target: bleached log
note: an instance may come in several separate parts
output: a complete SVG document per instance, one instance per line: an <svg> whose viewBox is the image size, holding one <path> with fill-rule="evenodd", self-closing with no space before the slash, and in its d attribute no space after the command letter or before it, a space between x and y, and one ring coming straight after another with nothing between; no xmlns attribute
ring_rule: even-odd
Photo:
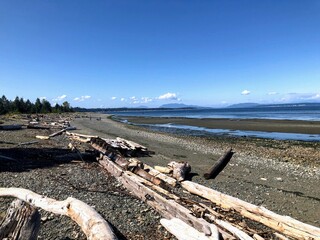
<svg viewBox="0 0 320 240"><path fill-rule="evenodd" d="M45 136L37 135L36 138L38 139L47 140L51 138L49 136Z"/></svg>
<svg viewBox="0 0 320 240"><path fill-rule="evenodd" d="M21 240L36 240L37 238L40 227L40 219L41 217L37 209L19 199L15 199L10 205L8 209L5 217L0 224L0 239Z"/></svg>
<svg viewBox="0 0 320 240"><path fill-rule="evenodd" d="M216 224L221 227L225 229L241 240L255 240L252 238L247 234L241 230L234 226L230 223L219 219L210 215L211 214L206 214L206 216Z"/></svg>
<svg viewBox="0 0 320 240"><path fill-rule="evenodd" d="M173 177L177 179L178 181L182 181L186 179L187 175L189 174L191 170L191 166L186 162L177 162L173 161L169 163L168 162L168 166L172 168L173 170Z"/></svg>
<svg viewBox="0 0 320 240"><path fill-rule="evenodd" d="M146 147L132 141L128 140L118 137L115 139L120 142L123 142L130 146L131 149L146 149L144 150L148 149Z"/></svg>
<svg viewBox="0 0 320 240"><path fill-rule="evenodd" d="M173 218L169 220L165 219L161 219L160 222L165 228L179 240L219 240L219 233L217 229L214 225L210 225L212 234L211 236L207 236L202 232L200 232L194 228L190 226L181 220L177 218Z"/></svg>
<svg viewBox="0 0 320 240"><path fill-rule="evenodd" d="M171 168L160 166L154 166L154 169L162 173L168 174L172 173L173 169Z"/></svg>
<svg viewBox="0 0 320 240"><path fill-rule="evenodd" d="M149 181L132 173L128 172L125 172L128 174L138 182L139 182L153 189L154 190L163 194L169 198L176 200L177 200L181 199L177 196L173 194L172 194L168 191Z"/></svg>
<svg viewBox="0 0 320 240"><path fill-rule="evenodd" d="M290 239L278 233L274 233L275 236L281 240L288 240Z"/></svg>
<svg viewBox="0 0 320 240"><path fill-rule="evenodd" d="M61 215L65 215L68 216L79 225L89 240L96 240L107 239L113 240L117 239L112 229L109 225L93 208L81 201L74 198L70 197L63 201L58 201L54 199L43 196L26 189L20 188L0 188L0 196L9 196L17 198L29 203L33 206L41 208L46 211Z"/></svg>
<svg viewBox="0 0 320 240"><path fill-rule="evenodd" d="M122 170L118 165L108 159L106 155L99 162L106 170L114 176L133 194L152 207L157 211L164 217L169 219L174 218L178 218L186 222L187 222L199 231L201 231L209 235L211 235L210 224L203 219L195 217L190 210L184 207L176 202L172 199L167 199L162 196L156 192L152 190L146 186L142 182L137 180L137 176L134 176L131 172ZM219 232L228 239L234 239L231 235L219 229Z"/></svg>
<svg viewBox="0 0 320 240"><path fill-rule="evenodd" d="M66 134L69 136L76 136L84 138L98 138L98 136L94 135L88 135L76 133L72 132L66 131Z"/></svg>
<svg viewBox="0 0 320 240"><path fill-rule="evenodd" d="M177 182L177 180L160 172L159 171L144 163L144 170L148 171L148 173L156 177L157 177L167 183L172 186L176 186Z"/></svg>
<svg viewBox="0 0 320 240"><path fill-rule="evenodd" d="M261 206L257 206L246 202L239 199L222 193L196 183L188 181L181 182L182 187L189 191L189 192L200 196L211 201L216 204L224 208L230 209L234 209L242 215L246 217L261 223L284 234L294 238L303 239L320 239L320 229L316 227L309 225L294 219L288 216L282 216L271 211Z"/></svg>
<svg viewBox="0 0 320 240"><path fill-rule="evenodd" d="M254 234L253 237L254 240L266 240L263 238L259 235L258 234Z"/></svg>

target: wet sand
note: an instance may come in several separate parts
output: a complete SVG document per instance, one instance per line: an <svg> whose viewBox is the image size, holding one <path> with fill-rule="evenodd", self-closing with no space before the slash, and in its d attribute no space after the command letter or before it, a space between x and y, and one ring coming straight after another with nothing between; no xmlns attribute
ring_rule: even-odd
<svg viewBox="0 0 320 240"><path fill-rule="evenodd" d="M187 118L177 118L143 117L119 117L119 118L128 120L130 122L140 124L167 124L169 123L174 124L194 126L207 128L214 129L222 129L237 130L252 131L273 132L290 133L313 134L320 134L320 121L308 121L288 120L254 119L213 119L205 118L201 119Z"/></svg>

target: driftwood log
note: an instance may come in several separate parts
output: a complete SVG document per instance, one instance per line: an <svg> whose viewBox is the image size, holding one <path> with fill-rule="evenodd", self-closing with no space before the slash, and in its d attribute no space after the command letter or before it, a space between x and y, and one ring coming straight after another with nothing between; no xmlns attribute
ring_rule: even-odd
<svg viewBox="0 0 320 240"><path fill-rule="evenodd" d="M212 235L210 224L202 218L198 218L187 208L179 204L175 201L179 198L171 195L163 192L160 193L167 195L164 197L158 193L149 188L152 183L146 184L143 180L139 180L139 177L133 174L132 172L123 170L122 168L106 156L102 156L104 157L98 161L101 165L101 166L114 176L133 194L145 202L156 210L164 217L168 219L178 218L185 222L189 224L194 228L208 236ZM228 233L219 228L220 234L226 239L235 239Z"/></svg>
<svg viewBox="0 0 320 240"><path fill-rule="evenodd" d="M209 171L209 172L204 174L204 178L207 179L214 179L226 166L231 159L233 155L232 148L229 148L222 157L220 157L217 161L212 167Z"/></svg>
<svg viewBox="0 0 320 240"><path fill-rule="evenodd" d="M21 240L35 240L37 239L40 226L40 215L37 209L27 203L17 199L10 204L5 217L0 224L0 239Z"/></svg>
<svg viewBox="0 0 320 240"><path fill-rule="evenodd" d="M99 240L103 239L110 240L116 240L117 238L113 232L112 228L110 226L93 208L81 201L70 197L63 201L57 201L57 200L45 197L26 189L18 188L0 188L0 196L8 196L17 198L29 203L31 205L56 214L69 216L70 218L78 224L89 240Z"/></svg>
<svg viewBox="0 0 320 240"><path fill-rule="evenodd" d="M320 229L310 225L304 223L294 219L288 216L282 216L271 211L261 206L257 206L246 202L239 199L222 193L196 183L188 181L181 182L181 186L187 190L191 193L195 194L207 199L220 206L227 209L233 209L238 212L242 215L246 217L261 223L284 234L294 238L301 239L320 239Z"/></svg>
<svg viewBox="0 0 320 240"><path fill-rule="evenodd" d="M179 240L219 240L220 238L219 232L216 226L212 224L210 224L211 236L207 236L203 233L198 231L181 220L177 218L173 218L169 220L165 219L161 219L160 222L163 226Z"/></svg>
<svg viewBox="0 0 320 240"><path fill-rule="evenodd" d="M14 124L12 125L0 125L0 130L18 130L22 129L22 125L18 124Z"/></svg>
<svg viewBox="0 0 320 240"><path fill-rule="evenodd" d="M185 180L188 175L189 174L191 170L191 166L186 162L177 162L173 161L169 163L168 162L168 166L173 169L173 174L172 172L173 177L179 181L181 181Z"/></svg>
<svg viewBox="0 0 320 240"><path fill-rule="evenodd" d="M110 152L106 151L105 146L112 144L118 148L124 147L126 152L129 146L125 144L114 145L115 141L109 140L108 142L104 141L103 146L97 145L97 149L102 155L98 162L109 172L117 178L128 190L154 208L164 217L168 219L178 218L193 227L200 232L203 232L208 235L212 234L209 223L193 214L191 210L175 202L175 200L184 201L166 191L159 191L159 186L156 187L146 180L139 177L116 164L117 158L122 157L120 153ZM214 203L223 208L237 211L241 215L261 223L287 236L297 239L320 239L320 229L315 227L298 221L289 217L276 214L264 208L249 203L195 183L188 181L182 181L181 186L190 192L209 200ZM262 238L255 231L249 232L250 236L235 228L242 228L218 219L224 217L219 213L215 213L212 208L209 215L205 213L204 216L231 232L240 239L252 239L261 240ZM157 177L162 176L161 179L167 183L172 181L176 183L176 180L144 164L143 168L150 174ZM231 235L225 232L219 227L218 228L224 239L235 239ZM231 159L233 150L229 149L223 157ZM91 145L93 143L91 137ZM246 229L247 232L251 229ZM158 191L158 193L152 190Z"/></svg>

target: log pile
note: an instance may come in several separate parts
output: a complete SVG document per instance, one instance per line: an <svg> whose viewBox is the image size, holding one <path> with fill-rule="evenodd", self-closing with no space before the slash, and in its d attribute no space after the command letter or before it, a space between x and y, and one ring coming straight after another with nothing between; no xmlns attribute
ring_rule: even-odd
<svg viewBox="0 0 320 240"><path fill-rule="evenodd" d="M167 167L160 166L152 167L142 162L139 157L152 154L146 147L129 140L121 138L111 139L105 139L97 136L85 135L67 131L65 127L48 136L50 138L62 134L66 134L70 140L88 144L100 165L111 174L134 195L152 207L162 215L161 224L178 239L242 239L246 240L281 239L320 239L320 229L298 221L287 216L282 216L266 209L225 194L191 181L187 180L192 167L186 162L170 162ZM32 233L28 239L35 239L39 227L36 208L41 208L47 211L68 216L78 224L89 239L117 239L111 227L94 209L74 198L69 198L63 201L59 201L42 196L25 189L7 188L0 188L0 196L11 196L22 200L29 204L13 203L17 211L8 210L8 213L0 225L0 237L14 236L15 232L26 231ZM209 171L204 177L207 179L216 177L232 157L232 148L228 150ZM12 219L20 218L19 225L14 225ZM252 223L249 228L242 220ZM72 143L69 148L76 149ZM27 219L34 219L34 221L24 221ZM260 230L263 224L263 231ZM13 239L23 239L18 237Z"/></svg>
<svg viewBox="0 0 320 240"><path fill-rule="evenodd" d="M188 232L192 236L200 236L196 239L268 239L272 238L279 239L281 236L292 239L320 239L320 229L296 220L286 216L281 216L266 209L243 201L190 181L185 180L174 174L174 167L184 165L187 170L183 175L187 175L191 168L185 163L172 162L166 169L167 175L147 165L135 158L132 158L149 151L140 145L124 139L108 140L110 139L103 139L93 136L81 136L81 134L68 134L73 138L90 138L90 145L101 155L97 159L102 167L114 176L130 191L139 198L144 201L158 211L166 220L161 220L161 222L166 228L180 239L195 239L193 238L188 238ZM252 220L269 228L267 234L263 233L259 235L259 229L253 229L242 225L241 222L234 221L230 222L227 216L231 214L237 214L248 221ZM179 186L190 193L190 198L181 197L178 192ZM233 153L228 150L223 158L229 161ZM191 194L199 195L202 198L196 201L191 199ZM181 236L181 232L185 232L185 236ZM212 169L216 169L215 165L210 171L210 173Z"/></svg>

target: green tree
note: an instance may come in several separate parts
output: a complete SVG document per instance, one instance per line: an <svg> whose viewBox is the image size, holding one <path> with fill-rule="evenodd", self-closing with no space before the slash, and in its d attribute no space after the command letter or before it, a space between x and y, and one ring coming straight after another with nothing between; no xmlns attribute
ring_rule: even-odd
<svg viewBox="0 0 320 240"><path fill-rule="evenodd" d="M41 109L41 113L48 113L52 112L52 108L50 102L45 99L43 99L41 103L42 104Z"/></svg>
<svg viewBox="0 0 320 240"><path fill-rule="evenodd" d="M36 113L40 113L42 108L42 104L39 98L37 98L35 103L34 106L34 111L32 112Z"/></svg>
<svg viewBox="0 0 320 240"><path fill-rule="evenodd" d="M70 112L71 110L70 105L66 100L65 103L64 101L62 105L63 109L63 112Z"/></svg>

